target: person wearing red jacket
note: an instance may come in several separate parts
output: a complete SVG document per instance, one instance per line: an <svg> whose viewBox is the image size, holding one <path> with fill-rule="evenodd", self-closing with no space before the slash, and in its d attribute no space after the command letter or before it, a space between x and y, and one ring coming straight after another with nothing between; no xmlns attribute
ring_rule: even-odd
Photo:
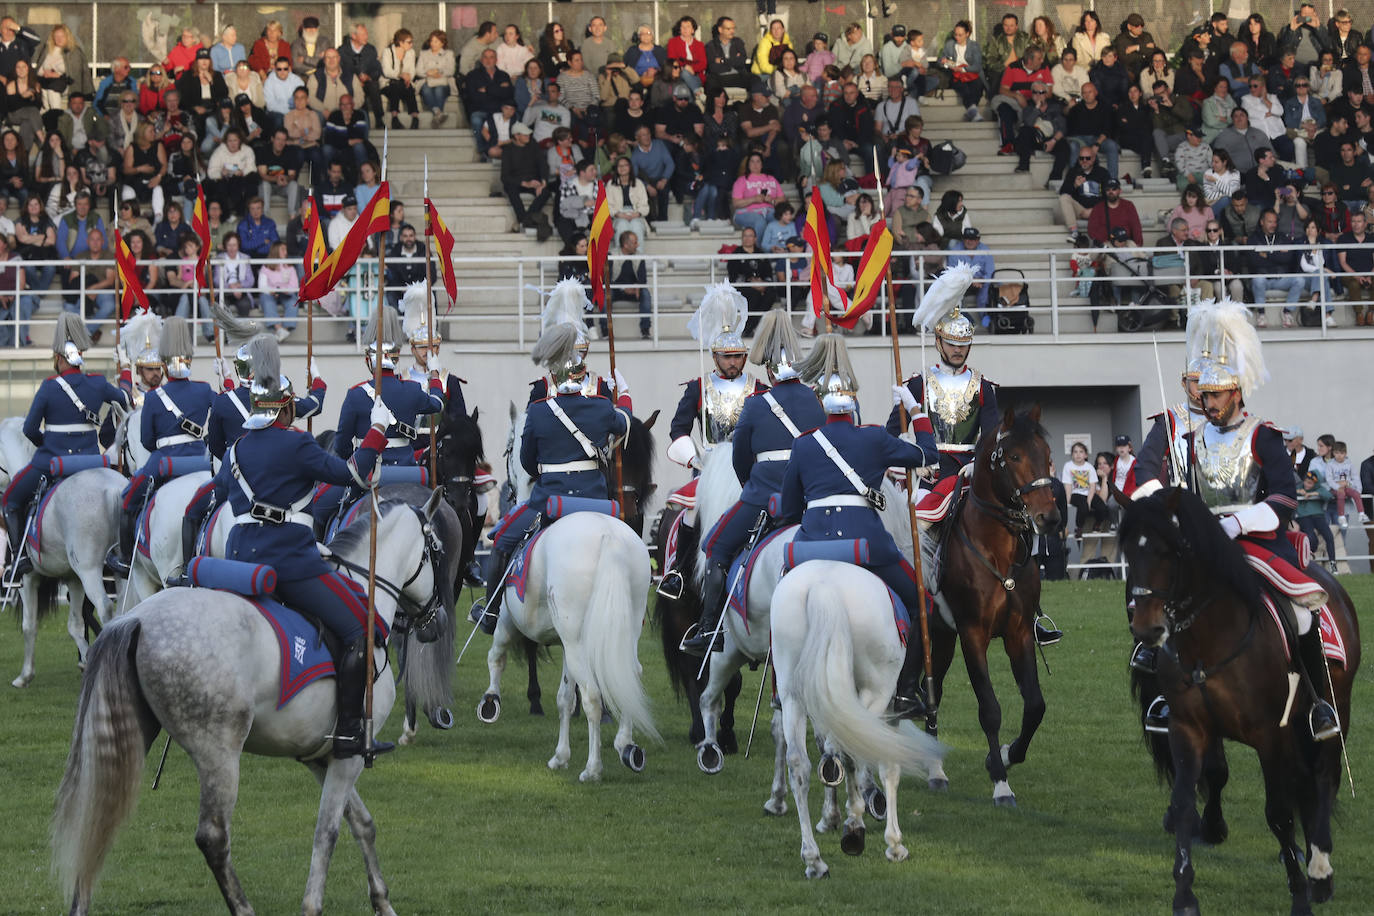
<svg viewBox="0 0 1374 916"><path fill-rule="evenodd" d="M1117 435L1114 440L1115 459L1113 463L1111 485L1114 493L1119 493L1119 501L1129 500L1137 485L1133 471L1136 461L1131 438L1127 435Z"/></svg>

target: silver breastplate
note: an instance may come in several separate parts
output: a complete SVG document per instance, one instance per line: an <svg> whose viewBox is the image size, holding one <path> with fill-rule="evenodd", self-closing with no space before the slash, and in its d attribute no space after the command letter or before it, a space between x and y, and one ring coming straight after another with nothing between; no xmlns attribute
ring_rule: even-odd
<svg viewBox="0 0 1374 916"><path fill-rule="evenodd" d="M976 439L976 423L971 422L974 416L976 400L981 387L981 373L968 367L956 374L943 364L929 367L924 378L925 408L934 429L935 438L940 445L971 445Z"/></svg>
<svg viewBox="0 0 1374 916"><path fill-rule="evenodd" d="M703 434L708 444L717 444L729 440L732 436L739 419L744 402L754 387L754 380L746 373L733 380L726 380L713 373L702 379L702 398L704 409Z"/></svg>
<svg viewBox="0 0 1374 916"><path fill-rule="evenodd" d="M1260 420L1256 417L1247 416L1234 429L1222 430L1209 423L1203 423L1194 438L1198 494L1214 513L1229 512L1254 504L1258 491L1260 471L1252 452L1253 433Z"/></svg>

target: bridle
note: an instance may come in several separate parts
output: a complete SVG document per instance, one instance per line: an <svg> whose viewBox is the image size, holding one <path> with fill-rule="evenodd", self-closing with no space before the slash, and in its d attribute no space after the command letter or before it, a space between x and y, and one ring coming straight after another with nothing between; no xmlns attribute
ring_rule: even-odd
<svg viewBox="0 0 1374 916"><path fill-rule="evenodd" d="M1010 472L1002 442L1007 433L999 433L996 446L989 455L989 466L993 476L992 490L998 498L996 502L981 498L970 486L969 498L978 508L1011 532L1017 541L1017 554L1007 575L1003 575L973 542L964 525L955 525L960 538L977 561L994 576L1006 592L1013 592L1016 586L1016 572L1028 564L1032 555L1032 533L1035 526L1023 497L1035 490L1050 487L1054 481L1048 477L1041 477L1019 486L1007 478ZM1010 490L1010 496L1001 496L1006 490Z"/></svg>
<svg viewBox="0 0 1374 916"><path fill-rule="evenodd" d="M438 587L438 556L444 547L432 522L426 518L418 507L406 504L421 526L424 544L414 571L398 585L391 580L379 575L375 576L376 587L395 601L397 606L396 617L392 629L399 632L412 629L419 633L433 626L443 603L441 593ZM419 577L428 565L435 583L429 598L422 604L409 597L405 592ZM327 557L329 563L365 578L370 574L368 568L335 555ZM374 490L371 498L376 498Z"/></svg>

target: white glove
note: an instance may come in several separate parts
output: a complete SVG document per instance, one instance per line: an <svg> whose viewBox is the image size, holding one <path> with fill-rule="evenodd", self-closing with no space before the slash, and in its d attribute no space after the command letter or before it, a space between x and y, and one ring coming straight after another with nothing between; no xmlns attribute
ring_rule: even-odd
<svg viewBox="0 0 1374 916"><path fill-rule="evenodd" d="M321 377L316 360L312 356L309 362L308 371L309 378L311 382Z"/></svg>
<svg viewBox="0 0 1374 916"><path fill-rule="evenodd" d="M1223 530L1229 538L1234 539L1242 533L1241 525L1234 515L1229 515L1221 519L1220 523Z"/></svg>
<svg viewBox="0 0 1374 916"><path fill-rule="evenodd" d="M959 473L960 476L970 479L973 475L976 463L975 461L971 461L960 468Z"/></svg>
<svg viewBox="0 0 1374 916"><path fill-rule="evenodd" d="M680 436L671 443L667 450L667 457L674 462L687 467L700 466L694 463L698 458L695 444L690 436Z"/></svg>
<svg viewBox="0 0 1374 916"><path fill-rule="evenodd" d="M213 362L214 370L219 387L223 388L225 381L230 380L237 381L231 361L225 357L216 357Z"/></svg>
<svg viewBox="0 0 1374 916"><path fill-rule="evenodd" d="M439 378L443 378L444 374L441 363L437 354L433 354L428 360L426 366L426 370Z"/></svg>
<svg viewBox="0 0 1374 916"><path fill-rule="evenodd" d="M892 388L893 402L894 407L903 407L909 416L920 412L920 406L914 395L905 384L894 384Z"/></svg>
<svg viewBox="0 0 1374 916"><path fill-rule="evenodd" d="M114 348L114 356L118 368L121 372L132 368L132 363L125 347L122 343Z"/></svg>
<svg viewBox="0 0 1374 916"><path fill-rule="evenodd" d="M370 425L380 427L383 431L396 422L396 418L392 412L381 399L375 401L370 413Z"/></svg>

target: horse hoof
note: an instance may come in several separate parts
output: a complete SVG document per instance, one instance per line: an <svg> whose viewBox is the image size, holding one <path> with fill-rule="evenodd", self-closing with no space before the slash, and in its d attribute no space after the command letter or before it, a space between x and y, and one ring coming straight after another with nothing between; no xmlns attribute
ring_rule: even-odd
<svg viewBox="0 0 1374 916"><path fill-rule="evenodd" d="M894 863L904 861L909 857L909 853L905 846L899 845L888 847L885 854L889 861Z"/></svg>
<svg viewBox="0 0 1374 916"><path fill-rule="evenodd" d="M631 743L622 750L620 756L622 763L633 772L638 773L644 771L646 760L645 753L640 746Z"/></svg>
<svg viewBox="0 0 1374 916"><path fill-rule="evenodd" d="M545 714L544 710L540 701L536 700L531 702L529 714L532 716L544 716Z"/></svg>
<svg viewBox="0 0 1374 916"><path fill-rule="evenodd" d="M723 755L720 747L713 742L702 744L697 750L697 765L702 772L708 775L717 775L723 768Z"/></svg>
<svg viewBox="0 0 1374 916"><path fill-rule="evenodd" d="M21 675L12 680L12 687L21 689L26 687L32 682L32 675L27 676Z"/></svg>
<svg viewBox="0 0 1374 916"><path fill-rule="evenodd" d="M1225 842L1229 836L1229 828L1226 821L1222 820L1215 824L1210 824L1205 821L1200 825L1199 838L1203 843L1210 845L1219 845Z"/></svg>
<svg viewBox="0 0 1374 916"><path fill-rule="evenodd" d="M764 803L763 808L766 814L770 816L784 816L787 812L787 802L783 799L779 799L771 798Z"/></svg>
<svg viewBox="0 0 1374 916"><path fill-rule="evenodd" d="M861 825L857 827L847 826L841 838L840 845L842 852L851 856L857 856L862 854L864 850L866 829Z"/></svg>
<svg viewBox="0 0 1374 916"><path fill-rule="evenodd" d="M601 774L598 772L593 772L589 770L584 770L578 777L580 783L584 783L599 782L601 778Z"/></svg>
<svg viewBox="0 0 1374 916"><path fill-rule="evenodd" d="M428 715L429 720L432 726L439 730L448 730L452 728L454 724L454 718L451 710L446 707L438 707Z"/></svg>
<svg viewBox="0 0 1374 916"><path fill-rule="evenodd" d="M805 870L805 877L809 879L821 879L829 877L829 867L822 861L818 861L816 864L807 866Z"/></svg>
<svg viewBox="0 0 1374 916"><path fill-rule="evenodd" d="M833 787L840 785L844 778L844 770L838 758L834 755L824 755L819 762L817 769L818 777L826 786Z"/></svg>
<svg viewBox="0 0 1374 916"><path fill-rule="evenodd" d="M884 790L874 787L865 791L865 801L868 812L877 820L885 820L888 809L887 800Z"/></svg>
<svg viewBox="0 0 1374 916"><path fill-rule="evenodd" d="M556 770L567 769L569 761L556 755L547 762L547 767L552 770Z"/></svg>
<svg viewBox="0 0 1374 916"><path fill-rule="evenodd" d="M1016 808L1016 800L1014 794L1007 783L1004 781L996 784L994 788L994 805L997 807L1003 807Z"/></svg>
<svg viewBox="0 0 1374 916"><path fill-rule="evenodd" d="M945 792L949 791L949 782L947 778L937 777L933 777L928 780L928 788L933 791Z"/></svg>
<svg viewBox="0 0 1374 916"><path fill-rule="evenodd" d="M1333 877L1329 876L1325 878L1311 880L1311 889L1313 902L1319 904L1326 903L1332 900L1334 894L1333 881Z"/></svg>
<svg viewBox="0 0 1374 916"><path fill-rule="evenodd" d="M738 746L737 739L732 729L722 729L718 736L717 742L724 754L728 755L732 755L738 752Z"/></svg>
<svg viewBox="0 0 1374 916"><path fill-rule="evenodd" d="M401 734L397 740L397 744L401 746L409 746L414 743L415 737L415 732L406 731Z"/></svg>
<svg viewBox="0 0 1374 916"><path fill-rule="evenodd" d="M1200 916L1200 908L1196 903L1187 907L1173 909L1173 916Z"/></svg>
<svg viewBox="0 0 1374 916"><path fill-rule="evenodd" d="M499 717L501 709L499 695L489 693L483 696L478 708L478 717L481 722L488 724L496 722Z"/></svg>

